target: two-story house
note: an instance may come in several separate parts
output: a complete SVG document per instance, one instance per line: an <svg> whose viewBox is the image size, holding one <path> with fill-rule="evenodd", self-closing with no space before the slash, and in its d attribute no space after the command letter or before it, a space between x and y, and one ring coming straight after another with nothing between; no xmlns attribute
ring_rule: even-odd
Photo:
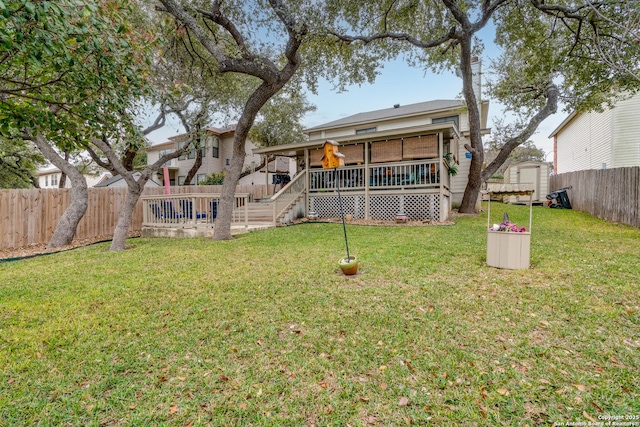
<svg viewBox="0 0 640 427"><path fill-rule="evenodd" d="M44 189L49 188L59 188L62 172L57 167L49 166L38 170L38 181L40 188ZM93 187L110 179L111 178L111 174L105 171L100 173L91 175L87 174L84 175L87 182L87 187ZM71 179L65 179L65 188L71 188Z"/></svg>
<svg viewBox="0 0 640 427"><path fill-rule="evenodd" d="M309 141L280 146L257 149L254 153L283 155L298 159L299 171L295 181L304 180L303 190L307 212L312 212L319 217L339 217L338 189L341 194L345 212L355 218L393 220L402 212L410 220L446 221L453 206L461 201L466 185L471 156L463 146L468 143L469 127L466 103L461 100L436 100L357 114L305 130ZM323 144L328 140L338 142L338 151L344 155L345 166L334 170L322 169ZM480 102L482 128L487 132L488 102Z"/></svg>
<svg viewBox="0 0 640 427"><path fill-rule="evenodd" d="M591 169L601 169L640 166L640 121L637 116L640 111L640 94L617 102L615 108L607 109L601 112L592 111L581 113L575 112L570 115L548 136L554 139L554 172L558 174Z"/></svg>
<svg viewBox="0 0 640 427"><path fill-rule="evenodd" d="M233 151L233 143L235 131L235 125L220 129L211 127L207 129L207 134L202 153L202 163L191 185L197 185L206 179L207 175L224 172L229 165ZM267 168L258 169L262 162L262 156L253 152L258 147L248 139L245 144L246 155L244 165L245 171L251 171L253 175L249 174L241 179L239 184L272 184L274 174L290 174L295 171L295 163L288 158L277 158L269 163ZM169 175L170 185L184 186L185 179L195 162L196 156L196 149L166 163ZM153 145L147 148L147 164L151 164L158 160L164 154L175 150L185 143L185 135L181 134L169 138L166 142ZM161 169L157 175L157 181L164 185L164 175Z"/></svg>

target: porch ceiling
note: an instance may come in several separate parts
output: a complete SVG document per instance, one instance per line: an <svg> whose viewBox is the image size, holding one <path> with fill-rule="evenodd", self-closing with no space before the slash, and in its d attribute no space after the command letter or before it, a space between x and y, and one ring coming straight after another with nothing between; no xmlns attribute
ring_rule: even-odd
<svg viewBox="0 0 640 427"><path fill-rule="evenodd" d="M398 129L394 129L357 135L347 135L339 137L316 139L304 142L261 148L252 151L255 154L275 154L283 156L293 157L304 156L304 149L309 149L321 147L328 138L340 143L375 141L383 139L413 136L428 133L443 133L445 139L451 139L454 135L459 137L460 133L453 122L446 122Z"/></svg>

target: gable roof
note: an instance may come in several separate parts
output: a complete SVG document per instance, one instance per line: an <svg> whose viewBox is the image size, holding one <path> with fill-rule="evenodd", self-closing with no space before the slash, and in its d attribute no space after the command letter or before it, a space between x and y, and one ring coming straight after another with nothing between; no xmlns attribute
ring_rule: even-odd
<svg viewBox="0 0 640 427"><path fill-rule="evenodd" d="M424 102L395 107L385 109L359 113L317 126L305 130L306 133L328 128L333 128L389 119L427 113L432 112L443 111L466 106L464 100L433 100Z"/></svg>
<svg viewBox="0 0 640 427"><path fill-rule="evenodd" d="M105 181L103 181L93 186L95 187L93 188L108 187L115 183L124 179L122 175L118 174ZM133 174L134 178L137 180L141 174L137 171L136 170ZM161 185L151 178L147 181L155 184L159 187Z"/></svg>

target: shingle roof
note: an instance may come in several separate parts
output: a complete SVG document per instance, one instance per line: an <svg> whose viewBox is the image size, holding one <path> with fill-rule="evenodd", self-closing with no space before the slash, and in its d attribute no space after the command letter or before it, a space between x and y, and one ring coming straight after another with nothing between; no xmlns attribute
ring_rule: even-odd
<svg viewBox="0 0 640 427"><path fill-rule="evenodd" d="M373 111L360 113L346 117L311 128L305 130L305 132L313 131L326 128L332 128L387 119L403 116L418 114L433 111L443 110L465 106L464 100L433 100L419 103Z"/></svg>

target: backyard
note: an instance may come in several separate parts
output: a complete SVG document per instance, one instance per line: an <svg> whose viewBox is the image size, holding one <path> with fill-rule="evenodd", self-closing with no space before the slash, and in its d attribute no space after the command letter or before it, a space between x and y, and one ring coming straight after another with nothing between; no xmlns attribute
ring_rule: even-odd
<svg viewBox="0 0 640 427"><path fill-rule="evenodd" d="M640 288L638 274L640 230L606 222L580 212L534 207L530 270L500 270L485 266L487 214L456 217L454 225L416 227L347 225L350 251L362 260L357 276L342 276L336 261L346 254L341 224L309 223L245 234L232 241L130 239L131 250L107 254L108 242L20 261L0 263L0 426L27 425L111 426L148 425L194 426L215 425L279 426L500 425L566 425L577 422L594 424L611 420L640 423ZM496 223L506 210L514 222L528 226L528 207L491 204Z"/></svg>

